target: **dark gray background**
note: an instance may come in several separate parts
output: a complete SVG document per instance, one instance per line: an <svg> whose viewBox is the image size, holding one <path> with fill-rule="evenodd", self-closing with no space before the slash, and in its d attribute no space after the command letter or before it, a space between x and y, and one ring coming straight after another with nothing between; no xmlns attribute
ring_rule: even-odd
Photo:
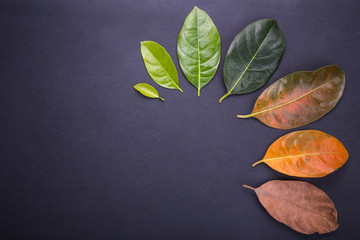
<svg viewBox="0 0 360 240"><path fill-rule="evenodd" d="M359 75L360 1L249 1L134 1L4 1L0 2L0 42L1 46L0 85L0 163L0 239L9 239L244 239L358 239L360 207L359 157L360 151L359 130ZM320 120L299 129L318 129L337 137L347 148L350 154L349 162L338 171L320 179L305 179L325 191L334 202L338 212L340 228L331 234L306 236L298 233L271 218L258 201L254 193L242 187L244 183L256 187L267 181L275 179L295 179L278 173L263 164L252 169L251 164L262 158L269 145L279 137L293 130L273 130L254 119L240 120L234 115L249 113L262 90L281 77L299 70L315 70L328 64L337 64L345 71L347 82L343 97L335 108ZM219 104L218 100L225 92L222 75L223 62L229 45L236 34L250 23L263 18L273 18L277 20L286 40L286 50L279 68L264 88L250 94L229 97ZM220 66L213 80L196 97L196 89L186 80L179 67L176 52L177 37L185 18L195 5L206 11L216 24L222 39L222 56ZM173 59L178 70L180 85L184 92L164 89L154 83L146 72L140 53L140 42L144 40L153 40L165 47ZM147 99L136 92L132 86L140 82L151 83L166 101Z"/></svg>

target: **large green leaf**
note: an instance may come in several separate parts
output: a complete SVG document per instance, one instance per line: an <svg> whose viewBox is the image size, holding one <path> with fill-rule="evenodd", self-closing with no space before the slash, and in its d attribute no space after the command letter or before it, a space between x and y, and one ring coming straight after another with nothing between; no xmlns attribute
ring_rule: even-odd
<svg viewBox="0 0 360 240"><path fill-rule="evenodd" d="M164 48L160 45L155 42L151 41L141 41L141 53L147 70L149 74L154 81L161 86L165 88L173 89L177 89L183 92L179 85L178 75L174 64L170 56Z"/></svg>
<svg viewBox="0 0 360 240"><path fill-rule="evenodd" d="M210 82L215 74L219 64L221 47L220 37L217 29L210 17L202 10L196 7L195 7L186 18L183 26L178 37L177 49L179 61L182 70L188 81L198 89L198 97L200 94L200 89Z"/></svg>
<svg viewBox="0 0 360 240"><path fill-rule="evenodd" d="M152 86L148 84L144 83L139 83L137 84L133 87L143 95L150 98L158 98L163 101L165 100L161 97L159 95L156 89Z"/></svg>
<svg viewBox="0 0 360 240"><path fill-rule="evenodd" d="M277 68L281 60L281 58L285 49L285 39L276 21L272 19L263 19L250 24L244 29L238 33L231 44L227 53L223 70L225 85L227 89L227 93L218 101L221 102L226 97L233 94L242 94L252 92L260 88L266 83Z"/></svg>

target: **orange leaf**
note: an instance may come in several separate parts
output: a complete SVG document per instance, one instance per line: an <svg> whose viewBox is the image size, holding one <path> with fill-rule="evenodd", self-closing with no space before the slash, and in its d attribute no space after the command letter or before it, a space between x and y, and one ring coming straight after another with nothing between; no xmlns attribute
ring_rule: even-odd
<svg viewBox="0 0 360 240"><path fill-rule="evenodd" d="M272 144L267 151L263 159L253 164L253 166L263 162L272 168L277 171L291 176L304 177L323 177L343 166L346 162L349 155L346 149L340 141L334 137L326 133L315 130L305 130L290 133L281 137Z"/></svg>

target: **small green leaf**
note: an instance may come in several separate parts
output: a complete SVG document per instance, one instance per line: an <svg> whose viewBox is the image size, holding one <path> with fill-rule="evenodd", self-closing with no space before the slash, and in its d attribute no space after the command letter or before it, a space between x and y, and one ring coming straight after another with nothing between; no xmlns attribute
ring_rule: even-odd
<svg viewBox="0 0 360 240"><path fill-rule="evenodd" d="M178 37L177 49L179 61L182 70L188 81L198 89L198 97L200 94L200 89L209 83L215 74L219 65L221 48L220 36L215 25L206 12L196 7L195 7L186 18Z"/></svg>
<svg viewBox="0 0 360 240"><path fill-rule="evenodd" d="M250 24L244 29L237 34L230 46L226 56L223 69L224 81L227 91L227 93L219 100L220 104L227 96L234 94L241 94L253 92L264 85L275 71L280 63L283 54L285 49L285 39L276 21L272 19L263 19Z"/></svg>
<svg viewBox="0 0 360 240"><path fill-rule="evenodd" d="M177 89L183 92L179 85L178 75L174 64L170 56L164 48L160 45L155 42L151 41L142 41L141 44L141 53L147 70L149 74L154 81L161 86L165 88L173 89Z"/></svg>
<svg viewBox="0 0 360 240"><path fill-rule="evenodd" d="M145 83L139 83L134 86L134 88L138 91L143 95L150 98L158 98L164 101L164 99L160 97L156 89L150 85Z"/></svg>

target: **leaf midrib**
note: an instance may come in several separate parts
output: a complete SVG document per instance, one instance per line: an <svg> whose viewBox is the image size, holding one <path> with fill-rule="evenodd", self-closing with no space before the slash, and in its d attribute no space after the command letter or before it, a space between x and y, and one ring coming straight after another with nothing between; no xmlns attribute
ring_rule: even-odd
<svg viewBox="0 0 360 240"><path fill-rule="evenodd" d="M242 78L244 74L245 74L252 63L256 57L256 56L261 48L267 37L271 31L272 29L276 24L275 22L271 27L269 31L266 35L265 37L261 43L259 47L252 58L249 63L244 70L240 76L228 93L231 94L231 93L235 87Z"/></svg>
<svg viewBox="0 0 360 240"><path fill-rule="evenodd" d="M199 29L198 22L198 10L196 10L196 27L197 37L197 41L198 45L197 43L198 60L198 96L200 96L200 84L201 74L201 70L200 61L201 63L200 54L200 49L199 34L198 27Z"/></svg>
<svg viewBox="0 0 360 240"><path fill-rule="evenodd" d="M259 163L261 162L265 162L274 161L286 158L300 157L309 156L317 155L328 154L340 154L343 152L320 152L316 153L310 153L304 154L292 155L280 157L264 159L260 160Z"/></svg>

